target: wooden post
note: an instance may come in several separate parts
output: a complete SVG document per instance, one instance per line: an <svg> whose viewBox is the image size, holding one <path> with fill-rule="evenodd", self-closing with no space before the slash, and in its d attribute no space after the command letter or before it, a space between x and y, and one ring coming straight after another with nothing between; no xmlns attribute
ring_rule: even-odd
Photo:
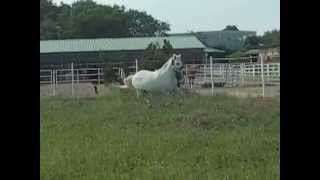
<svg viewBox="0 0 320 180"><path fill-rule="evenodd" d="M72 92L72 97L74 94L74 67L73 69L74 65L72 61L71 66L71 78Z"/></svg>
<svg viewBox="0 0 320 180"><path fill-rule="evenodd" d="M52 74L53 86L53 95L54 97L56 93L55 90L56 86L55 85L55 70L52 70L53 76Z"/></svg>
<svg viewBox="0 0 320 180"><path fill-rule="evenodd" d="M79 69L77 69L77 84L79 87Z"/></svg>
<svg viewBox="0 0 320 180"><path fill-rule="evenodd" d="M241 63L240 66L241 79L241 83L243 87L244 85L244 63Z"/></svg>
<svg viewBox="0 0 320 180"><path fill-rule="evenodd" d="M58 70L55 70L55 86L58 86Z"/></svg>
<svg viewBox="0 0 320 180"><path fill-rule="evenodd" d="M52 91L53 85L53 70L51 70L50 73L50 87Z"/></svg>
<svg viewBox="0 0 320 180"><path fill-rule="evenodd" d="M188 66L186 63L185 68L186 80L185 85L186 83L188 88L189 87L189 83L188 70Z"/></svg>
<svg viewBox="0 0 320 180"><path fill-rule="evenodd" d="M207 72L206 74L207 70L207 63L208 65L207 60L207 56L208 56L206 52L205 55L205 59L204 70L203 68L204 72L204 76L206 78L204 80L205 84L207 81ZM211 57L210 56L210 58L211 58Z"/></svg>
<svg viewBox="0 0 320 180"><path fill-rule="evenodd" d="M137 74L138 70L138 59L135 59L136 72Z"/></svg>
<svg viewBox="0 0 320 180"><path fill-rule="evenodd" d="M253 73L252 79L255 80L256 80L255 71L255 64L252 64L252 75Z"/></svg>
<svg viewBox="0 0 320 180"><path fill-rule="evenodd" d="M138 70L138 59L136 58L135 60L136 72L137 74ZM138 97L139 97L139 93L138 89L136 90L137 96Z"/></svg>
<svg viewBox="0 0 320 180"><path fill-rule="evenodd" d="M264 61L263 63L264 58L263 60L263 56L261 53L260 57L261 63L261 75L262 89L262 97L266 96L265 95L265 91L264 76Z"/></svg>
<svg viewBox="0 0 320 180"><path fill-rule="evenodd" d="M270 73L270 69L269 71L270 67L270 64L266 64L267 68L267 81L270 81L270 75L271 77Z"/></svg>
<svg viewBox="0 0 320 180"><path fill-rule="evenodd" d="M98 74L97 72L98 76L98 85L100 88L100 68L98 68Z"/></svg>
<svg viewBox="0 0 320 180"><path fill-rule="evenodd" d="M214 94L214 87L213 72L213 61L211 55L210 57L210 67L211 81L211 89L212 97Z"/></svg>

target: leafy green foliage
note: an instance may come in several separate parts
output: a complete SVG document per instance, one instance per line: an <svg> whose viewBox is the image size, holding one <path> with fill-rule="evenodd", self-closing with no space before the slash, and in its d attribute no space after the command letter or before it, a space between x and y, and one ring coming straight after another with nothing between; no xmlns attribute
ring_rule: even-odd
<svg viewBox="0 0 320 180"><path fill-rule="evenodd" d="M261 48L263 44L263 41L261 37L257 36L250 36L246 38L245 43L245 48L250 49L252 49Z"/></svg>
<svg viewBox="0 0 320 180"><path fill-rule="evenodd" d="M170 30L169 24L156 20L150 15L145 12L142 12L135 10L130 9L130 10L126 12L126 14L128 21L128 25L127 23L128 29L128 35L133 37L150 36L156 36L154 35L161 36L165 36L166 32Z"/></svg>
<svg viewBox="0 0 320 180"><path fill-rule="evenodd" d="M110 63L106 62L104 68L104 81L105 85L109 85L111 83L115 82L117 77L116 76L115 72L113 71L112 66Z"/></svg>
<svg viewBox="0 0 320 180"><path fill-rule="evenodd" d="M271 30L273 31L269 31L265 32L262 38L262 40L266 47L279 47L280 45L280 30Z"/></svg>
<svg viewBox="0 0 320 180"><path fill-rule="evenodd" d="M246 38L245 44L245 48L248 49L265 48L275 47L279 47L280 45L280 30L271 30L273 31L269 31L265 32L263 36L250 36Z"/></svg>
<svg viewBox="0 0 320 180"><path fill-rule="evenodd" d="M79 38L104 38L125 37L148 36L160 35L162 36L166 35L166 32L170 30L170 26L166 23L153 18L153 17L145 12L141 12L136 10L126 10L124 6L120 7L116 5L112 6L98 4L91 0L82 0L74 2L71 6L63 3L58 6L53 4L51 0L40 0L40 39L56 39Z"/></svg>
<svg viewBox="0 0 320 180"><path fill-rule="evenodd" d="M236 27L238 26L232 25L228 25L222 30L226 31L224 30L238 31L240 30Z"/></svg>
<svg viewBox="0 0 320 180"><path fill-rule="evenodd" d="M171 57L173 52L173 48L171 44L168 40L164 40L162 48L158 43L150 43L144 52L144 60L142 66L143 69L154 70L160 68L163 64L163 63L167 61L169 57Z"/></svg>

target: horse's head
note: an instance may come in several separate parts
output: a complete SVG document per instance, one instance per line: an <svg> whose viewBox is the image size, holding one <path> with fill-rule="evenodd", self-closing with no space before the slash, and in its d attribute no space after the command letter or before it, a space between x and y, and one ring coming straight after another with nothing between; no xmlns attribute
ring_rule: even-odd
<svg viewBox="0 0 320 180"><path fill-rule="evenodd" d="M174 71L179 72L181 72L183 68L183 64L181 59L181 55L178 55L174 54L172 59L171 66L173 67Z"/></svg>
<svg viewBox="0 0 320 180"><path fill-rule="evenodd" d="M176 80L177 78L178 87L180 87L181 83L182 85L184 80L183 75L183 64L181 59L181 55L175 55L174 53L171 64L174 70L175 76Z"/></svg>

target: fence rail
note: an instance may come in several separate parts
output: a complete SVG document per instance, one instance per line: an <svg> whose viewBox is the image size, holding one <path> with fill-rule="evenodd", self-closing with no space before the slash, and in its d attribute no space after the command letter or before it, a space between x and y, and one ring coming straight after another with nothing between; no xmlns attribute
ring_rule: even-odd
<svg viewBox="0 0 320 180"><path fill-rule="evenodd" d="M280 63L269 63L265 64L256 62L242 61L233 61L237 59L232 59L233 62L221 63L223 62L210 59L210 64L209 62L202 64L185 64L184 73L185 79L184 87L192 89L196 88L200 88L204 85L211 85L213 91L215 84L218 87L244 87L268 84L280 84ZM70 84L72 88L72 94L73 96L74 86L83 83L95 83L99 85L104 82L104 73L103 68L72 68L77 66L70 65L71 68L61 69L40 69L40 85L50 85L51 94L56 95L56 87L62 84ZM135 62L125 67L130 67L126 75L121 67L122 66L112 66L113 69L121 79L138 71L139 62L136 60ZM229 60L231 59L224 58L221 60ZM244 58L238 60L244 60Z"/></svg>
<svg viewBox="0 0 320 180"><path fill-rule="evenodd" d="M264 91L265 85L271 85L280 86L280 63L277 62L264 64L265 58L267 58L262 55L257 58L261 61L253 62L244 62L234 61L231 63L222 63L218 61L214 61L211 57L210 63L202 64L185 64L185 87L192 89L202 89L200 88L211 86L212 92L216 85L223 88L234 87L243 87L257 87L262 86L263 92L264 97ZM273 57L279 59L281 57ZM237 60L241 60L240 58Z"/></svg>

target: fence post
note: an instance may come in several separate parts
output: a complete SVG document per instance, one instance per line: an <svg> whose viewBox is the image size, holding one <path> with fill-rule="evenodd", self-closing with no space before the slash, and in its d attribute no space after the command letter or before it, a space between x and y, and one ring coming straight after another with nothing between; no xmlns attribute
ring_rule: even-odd
<svg viewBox="0 0 320 180"><path fill-rule="evenodd" d="M98 85L100 88L100 68L98 68Z"/></svg>
<svg viewBox="0 0 320 180"><path fill-rule="evenodd" d="M261 64L261 75L262 89L262 96L263 98L265 94L265 90L264 77L264 64L263 59L264 61L262 53L260 56Z"/></svg>
<svg viewBox="0 0 320 180"><path fill-rule="evenodd" d="M243 83L242 81L243 85L246 83L244 83L246 75L245 77L245 63L242 63L241 66L242 77Z"/></svg>
<svg viewBox="0 0 320 180"><path fill-rule="evenodd" d="M135 60L136 72L137 74L138 70L138 59L136 58Z"/></svg>
<svg viewBox="0 0 320 180"><path fill-rule="evenodd" d="M138 70L138 59L136 58L135 60L136 72L137 74ZM139 92L137 88L136 92L137 94L137 98L139 96Z"/></svg>
<svg viewBox="0 0 320 180"><path fill-rule="evenodd" d="M53 96L55 96L56 92L55 93L56 83L56 74L55 70L52 70L53 76L52 75L53 81Z"/></svg>
<svg viewBox="0 0 320 180"><path fill-rule="evenodd" d="M270 69L269 71L270 67L270 64L266 64L267 68L267 81L270 81L270 75L271 77L270 73Z"/></svg>
<svg viewBox="0 0 320 180"><path fill-rule="evenodd" d="M53 70L51 68L50 75L50 88L52 91L53 87Z"/></svg>
<svg viewBox="0 0 320 180"><path fill-rule="evenodd" d="M79 87L79 69L77 69L77 84Z"/></svg>
<svg viewBox="0 0 320 180"><path fill-rule="evenodd" d="M58 87L58 74L59 70L55 70L55 86Z"/></svg>
<svg viewBox="0 0 320 180"><path fill-rule="evenodd" d="M74 65L72 61L71 66L71 79L72 93L72 97L74 94L74 66L72 65Z"/></svg>
<svg viewBox="0 0 320 180"><path fill-rule="evenodd" d="M252 71L253 75L252 76L252 80L256 80L255 69L255 64L252 64Z"/></svg>
<svg viewBox="0 0 320 180"><path fill-rule="evenodd" d="M211 87L212 97L214 94L214 87L213 72L213 65L212 58L210 55L210 66L211 80Z"/></svg>
<svg viewBox="0 0 320 180"><path fill-rule="evenodd" d="M186 63L185 68L185 83L187 86L188 87L189 86L188 73L188 68L186 67L188 67Z"/></svg>
<svg viewBox="0 0 320 180"><path fill-rule="evenodd" d="M205 84L207 81L207 71L206 73L207 69L207 62L203 65L204 76L204 80Z"/></svg>

